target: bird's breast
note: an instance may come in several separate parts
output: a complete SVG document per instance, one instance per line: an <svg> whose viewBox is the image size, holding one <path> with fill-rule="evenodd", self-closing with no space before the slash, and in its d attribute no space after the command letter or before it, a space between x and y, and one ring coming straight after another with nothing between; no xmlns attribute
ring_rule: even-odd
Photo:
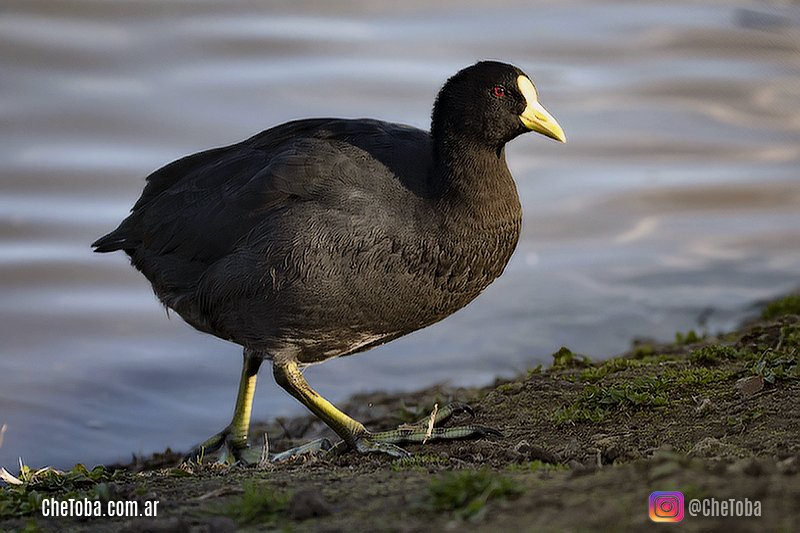
<svg viewBox="0 0 800 533"><path fill-rule="evenodd" d="M436 274L446 289L457 295L470 300L474 298L502 273L511 257L518 241L521 228L521 216L501 219L476 220L462 228L460 234L454 236L444 243Z"/></svg>

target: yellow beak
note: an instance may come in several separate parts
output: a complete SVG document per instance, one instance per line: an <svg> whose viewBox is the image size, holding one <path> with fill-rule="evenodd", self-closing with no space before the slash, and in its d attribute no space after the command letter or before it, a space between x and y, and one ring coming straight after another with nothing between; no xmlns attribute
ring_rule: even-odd
<svg viewBox="0 0 800 533"><path fill-rule="evenodd" d="M526 108L519 117L525 127L531 130L561 142L565 144L566 140L565 135L561 127L554 118L538 101L538 96L535 88L530 80L527 76L521 75L517 78L518 86L526 101Z"/></svg>

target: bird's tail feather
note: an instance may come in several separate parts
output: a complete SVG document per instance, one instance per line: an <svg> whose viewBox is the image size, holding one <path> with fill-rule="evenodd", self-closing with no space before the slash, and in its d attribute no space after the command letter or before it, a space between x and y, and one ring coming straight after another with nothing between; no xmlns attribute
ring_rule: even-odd
<svg viewBox="0 0 800 533"><path fill-rule="evenodd" d="M118 233L119 229L112 232L98 239L91 244L91 247L94 248L94 252L101 253L106 253L131 248L133 244L130 239Z"/></svg>

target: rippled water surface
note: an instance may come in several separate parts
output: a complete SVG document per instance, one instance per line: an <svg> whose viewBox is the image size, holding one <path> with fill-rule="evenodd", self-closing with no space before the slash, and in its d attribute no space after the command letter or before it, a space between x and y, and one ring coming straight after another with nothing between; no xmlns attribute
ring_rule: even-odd
<svg viewBox="0 0 800 533"><path fill-rule="evenodd" d="M471 306L439 324L375 350L309 369L309 381L334 402L358 391L412 389L445 380L455 384L480 384L546 360L561 344L598 357L625 350L636 335L669 340L676 330L729 327L750 311L756 302L800 285L800 8L796 2L535 2L402 3L328 2L30 1L4 1L0 13L0 425L7 424L0 465L13 466L20 455L32 465L109 462L169 447L184 449L223 427L230 418L240 367L240 348L192 330L158 305L145 279L131 268L123 254L93 255L88 243L116 226L138 196L147 173L185 154L233 142L288 119L310 116L370 116L427 127L432 100L446 77L481 57L514 62L533 76L545 104L568 132L566 146L530 134L511 143L507 153L525 208L524 236L507 272ZM255 402L255 418L301 413L303 409L264 374Z"/></svg>

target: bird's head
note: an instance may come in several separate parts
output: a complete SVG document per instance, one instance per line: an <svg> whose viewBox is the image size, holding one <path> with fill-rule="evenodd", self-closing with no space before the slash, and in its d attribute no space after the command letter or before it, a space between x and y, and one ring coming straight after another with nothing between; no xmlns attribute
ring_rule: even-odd
<svg viewBox="0 0 800 533"><path fill-rule="evenodd" d="M431 131L434 138L445 133L466 137L494 148L500 148L507 142L526 131L534 131L561 142L567 141L562 128L539 102L538 93L531 79L522 71L513 65L492 61L481 61L458 72L447 81L439 93L433 110Z"/></svg>

